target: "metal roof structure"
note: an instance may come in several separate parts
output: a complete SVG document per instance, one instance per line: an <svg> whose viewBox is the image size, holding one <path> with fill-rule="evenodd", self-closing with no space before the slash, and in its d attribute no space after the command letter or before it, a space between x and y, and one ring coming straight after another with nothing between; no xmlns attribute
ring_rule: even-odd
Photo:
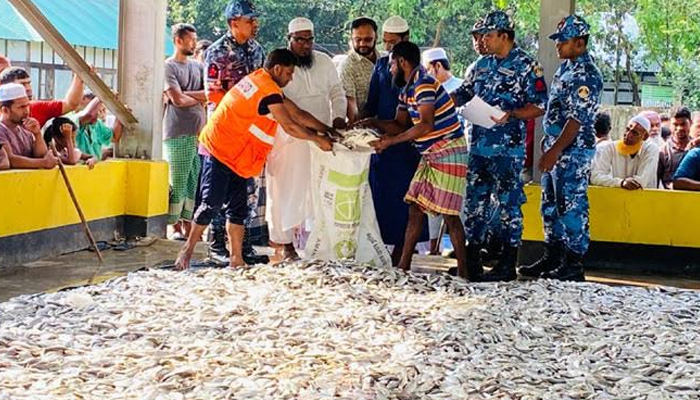
<svg viewBox="0 0 700 400"><path fill-rule="evenodd" d="M116 50L119 38L119 0L33 0L34 3L54 26L65 38L71 45L112 49ZM43 41L42 37L33 28L7 0L0 0L0 39L31 41ZM169 35L166 35L166 53L171 53L173 48Z"/></svg>

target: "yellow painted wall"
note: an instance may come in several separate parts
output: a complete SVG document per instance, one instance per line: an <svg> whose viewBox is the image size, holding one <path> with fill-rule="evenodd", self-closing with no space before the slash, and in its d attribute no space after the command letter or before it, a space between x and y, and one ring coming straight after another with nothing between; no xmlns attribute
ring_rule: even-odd
<svg viewBox="0 0 700 400"><path fill-rule="evenodd" d="M126 180L126 185L128 192L125 198L125 214L127 215L148 217L167 214L169 197L169 185L168 166L166 162L127 161Z"/></svg>
<svg viewBox="0 0 700 400"><path fill-rule="evenodd" d="M700 199L700 193L676 191L650 190L630 191L619 188L589 187L591 240L595 241L682 247L700 248L700 236L698 229L700 225L700 212L696 212ZM536 185L528 185L525 189L528 201L523 207L525 229L523 235L523 240L543 241L543 228L539 210L541 202L541 188Z"/></svg>
<svg viewBox="0 0 700 400"><path fill-rule="evenodd" d="M631 192L615 188L589 187L592 240L597 241L700 248L700 235L697 228L700 224L700 212L695 211L700 200L699 193L649 190ZM97 164L93 171L84 166L67 167L70 179L87 219L95 220L125 215L150 217L168 214L168 168L165 162L113 160ZM73 206L58 169L50 170L17 170L0 172L0 237L26 233L79 223L79 218ZM540 212L540 186L528 185L525 189L528 201L523 207L525 228L523 236L525 240L541 241L543 236Z"/></svg>
<svg viewBox="0 0 700 400"><path fill-rule="evenodd" d="M165 162L113 160L99 163L91 171L85 166L72 166L66 167L71 183L87 220L95 220L125 215L148 217L167 214L168 203L168 168ZM57 168L52 170L13 170L0 172L0 237L26 233L79 223L80 221L61 176L60 172Z"/></svg>

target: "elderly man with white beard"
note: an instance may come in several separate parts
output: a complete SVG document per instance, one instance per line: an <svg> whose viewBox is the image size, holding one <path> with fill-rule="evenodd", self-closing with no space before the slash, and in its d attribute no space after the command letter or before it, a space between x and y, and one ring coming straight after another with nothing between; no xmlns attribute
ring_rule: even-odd
<svg viewBox="0 0 700 400"><path fill-rule="evenodd" d="M266 212L271 244L275 251L274 260L296 260L298 256L293 243L295 229L303 225L312 214L310 190L311 170L309 161L311 156L309 144L279 131L276 137L272 151L269 156L266 170L268 206ZM344 128L347 108L347 99L333 62L326 54L313 50L314 38L314 25L308 18L295 18L288 24L288 48L299 58L299 66L295 70L292 81L284 88L284 95L301 109L310 113L317 119L336 128Z"/></svg>

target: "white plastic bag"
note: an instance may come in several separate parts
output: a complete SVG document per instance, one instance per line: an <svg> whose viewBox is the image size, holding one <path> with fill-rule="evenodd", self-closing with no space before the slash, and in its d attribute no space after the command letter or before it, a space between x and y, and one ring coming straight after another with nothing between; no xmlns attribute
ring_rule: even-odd
<svg viewBox="0 0 700 400"><path fill-rule="evenodd" d="M306 258L329 260L348 258L378 266L391 266L391 258L381 238L368 180L371 151L351 151L341 146L335 145L335 154L328 152L324 152L315 146L311 146L311 189L314 219L313 228L306 244L305 253Z"/></svg>

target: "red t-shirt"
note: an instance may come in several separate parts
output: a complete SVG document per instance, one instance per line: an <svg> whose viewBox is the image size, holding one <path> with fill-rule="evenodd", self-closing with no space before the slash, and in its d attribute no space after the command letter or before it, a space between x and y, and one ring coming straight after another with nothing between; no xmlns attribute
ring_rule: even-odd
<svg viewBox="0 0 700 400"><path fill-rule="evenodd" d="M42 128L46 122L51 119L63 115L63 101L30 101L30 117L37 119Z"/></svg>

